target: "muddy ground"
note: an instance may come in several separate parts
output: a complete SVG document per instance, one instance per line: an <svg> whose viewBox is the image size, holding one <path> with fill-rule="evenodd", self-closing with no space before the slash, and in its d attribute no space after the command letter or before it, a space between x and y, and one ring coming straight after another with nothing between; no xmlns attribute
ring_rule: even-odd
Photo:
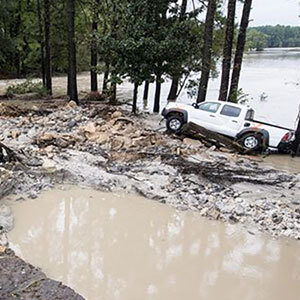
<svg viewBox="0 0 300 300"><path fill-rule="evenodd" d="M0 300L7 300L19 299L30 300L35 299L52 300L54 299L59 300L85 300L81 296L77 295L73 290L63 285L59 282L48 279L42 271L25 262L16 256L11 250L8 249L4 251L0 251L0 294Z"/></svg>
<svg viewBox="0 0 300 300"><path fill-rule="evenodd" d="M149 199L155 200L182 210L188 209L198 211L201 216L226 222L241 223L252 233L261 231L275 237L287 237L300 240L300 176L262 166L260 157L242 156L224 149L219 150L214 147L208 147L199 141L180 136L166 134L162 125L158 125L159 117L148 115L132 116L126 107L87 103L80 106L59 100L48 102L30 102L20 105L15 105L11 102L0 103L0 141L15 152L17 161L7 162L7 154L4 150L4 162L0 164L0 199L6 196L16 194L12 198L19 200L25 195L35 199L42 190L49 189L57 184L73 184L90 187L105 191L125 191L142 195ZM13 216L8 206L2 201L0 209L0 225L3 229L2 244L7 246L4 233L13 228Z"/></svg>

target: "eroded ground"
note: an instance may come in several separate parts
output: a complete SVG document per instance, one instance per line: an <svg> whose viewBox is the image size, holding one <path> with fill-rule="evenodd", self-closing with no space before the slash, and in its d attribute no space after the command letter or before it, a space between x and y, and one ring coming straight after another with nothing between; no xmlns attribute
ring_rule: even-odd
<svg viewBox="0 0 300 300"><path fill-rule="evenodd" d="M155 200L181 210L195 210L202 216L224 222L243 223L252 234L259 230L276 237L282 236L300 240L300 190L299 175L276 170L262 165L261 158L241 156L227 151L221 152L212 147L208 148L198 141L165 134L158 124L159 118L148 115L136 117L120 107L110 107L103 104L84 104L80 106L62 101L41 102L37 101L16 105L10 102L0 103L0 141L17 153L19 161L2 163L0 167L0 198L12 194L18 194L20 201L24 195L34 198L43 190L51 188L58 183L85 186L104 191L118 191L135 192L149 199ZM0 220L2 245L8 244L4 233L13 228L13 218L11 210L2 202L0 209Z"/></svg>
<svg viewBox="0 0 300 300"><path fill-rule="evenodd" d="M251 225L274 236L285 236L300 239L299 175L280 171L260 166L260 158L242 156L207 148L201 142L179 137L166 135L163 130L157 130L158 119L152 116L136 117L118 107L110 107L102 104L77 106L60 101L55 103L35 103L30 107L21 108L4 104L0 107L2 133L0 135L0 141L12 148L18 150L23 163L2 164L1 171L0 197L13 193L28 194L33 198L43 189L51 187L57 183L73 183L110 191L124 190L128 192L137 192L147 198L166 203L178 209L190 209L198 211L203 216L224 221L237 222Z"/></svg>

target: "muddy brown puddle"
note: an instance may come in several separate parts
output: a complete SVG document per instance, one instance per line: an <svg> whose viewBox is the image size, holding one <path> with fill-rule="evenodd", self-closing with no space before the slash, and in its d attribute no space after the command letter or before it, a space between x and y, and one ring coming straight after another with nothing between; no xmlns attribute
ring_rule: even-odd
<svg viewBox="0 0 300 300"><path fill-rule="evenodd" d="M286 155L272 154L274 155L267 156L264 160L263 165L274 168L281 171L286 171L294 173L300 173L300 157L291 157L290 155Z"/></svg>
<svg viewBox="0 0 300 300"><path fill-rule="evenodd" d="M192 300L196 299L217 300L242 300L277 299L298 300L300 296L300 243L292 241L274 240L259 234L255 235L236 225L228 225L204 219L191 212L180 212L161 204L134 195L106 193L76 188L65 190L55 190L43 193L39 199L20 202L13 205L16 220L14 229L9 235L12 247L20 257L39 267L50 277L67 284L89 300L107 299L138 300L150 299L169 300Z"/></svg>

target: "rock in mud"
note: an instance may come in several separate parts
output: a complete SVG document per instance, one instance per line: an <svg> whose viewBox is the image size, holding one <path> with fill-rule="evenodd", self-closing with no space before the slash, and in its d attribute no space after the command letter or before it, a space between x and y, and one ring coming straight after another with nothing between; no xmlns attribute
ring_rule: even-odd
<svg viewBox="0 0 300 300"><path fill-rule="evenodd" d="M13 226L14 218L13 220L13 215L11 209L11 208L6 205L2 204L0 207L0 225L1 231L3 228L3 230L8 232L8 231L12 230Z"/></svg>

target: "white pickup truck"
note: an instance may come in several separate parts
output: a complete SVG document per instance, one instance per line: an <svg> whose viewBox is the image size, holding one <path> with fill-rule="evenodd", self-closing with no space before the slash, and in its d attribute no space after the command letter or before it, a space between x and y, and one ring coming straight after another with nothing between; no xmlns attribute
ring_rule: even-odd
<svg viewBox="0 0 300 300"><path fill-rule="evenodd" d="M174 132L179 132L185 123L192 122L214 132L236 139L245 147L252 150L261 150L263 141L268 148L277 148L279 152L288 152L290 149L290 145L294 137L294 131L290 129L260 121L255 121L254 116L255 112L251 107L222 101L207 101L202 103L190 105L171 102L163 109L162 114L166 120L166 125L168 130Z"/></svg>

